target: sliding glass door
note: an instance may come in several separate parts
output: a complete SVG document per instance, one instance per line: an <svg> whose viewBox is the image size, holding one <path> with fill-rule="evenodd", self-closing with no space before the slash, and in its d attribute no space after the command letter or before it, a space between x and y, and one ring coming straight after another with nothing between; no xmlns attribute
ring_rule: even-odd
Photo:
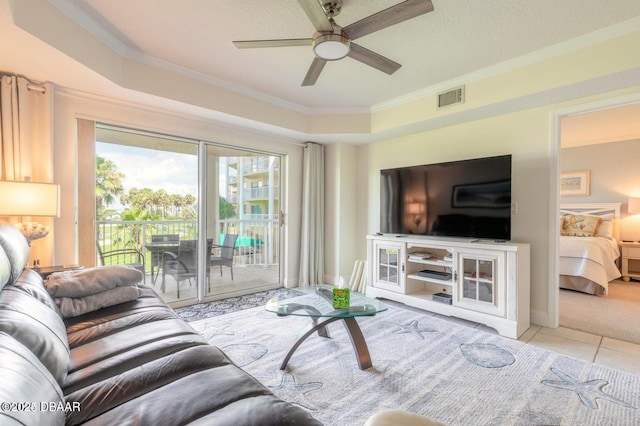
<svg viewBox="0 0 640 426"><path fill-rule="evenodd" d="M278 221L280 204L280 157L264 153L251 152L209 143L98 124L96 128L95 159L96 186L96 263L101 264L125 264L133 262L133 257L144 259L146 282L169 303L181 305L273 288L280 287L280 229Z"/></svg>
<svg viewBox="0 0 640 426"><path fill-rule="evenodd" d="M217 297L244 293L247 288L254 290L273 288L280 280L280 228L279 224L280 198L280 156L251 152L208 144L206 148L206 228L207 244L211 244L210 268L204 295Z"/></svg>

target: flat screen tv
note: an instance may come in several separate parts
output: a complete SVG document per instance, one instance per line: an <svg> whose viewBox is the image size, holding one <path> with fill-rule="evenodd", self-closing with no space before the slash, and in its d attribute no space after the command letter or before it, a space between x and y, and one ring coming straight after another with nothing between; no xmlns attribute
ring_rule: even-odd
<svg viewBox="0 0 640 426"><path fill-rule="evenodd" d="M381 170L381 180L380 233L432 235L505 240L511 239L511 155L499 156L441 163L421 165Z"/></svg>

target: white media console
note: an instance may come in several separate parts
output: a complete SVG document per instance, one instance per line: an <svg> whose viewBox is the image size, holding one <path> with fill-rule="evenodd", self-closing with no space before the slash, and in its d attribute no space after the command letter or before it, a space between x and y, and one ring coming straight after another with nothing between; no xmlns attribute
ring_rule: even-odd
<svg viewBox="0 0 640 426"><path fill-rule="evenodd" d="M385 298L443 315L457 317L483 324L496 329L500 335L516 339L530 327L530 253L529 244L478 239L385 234L368 236L368 280L366 294L372 297Z"/></svg>

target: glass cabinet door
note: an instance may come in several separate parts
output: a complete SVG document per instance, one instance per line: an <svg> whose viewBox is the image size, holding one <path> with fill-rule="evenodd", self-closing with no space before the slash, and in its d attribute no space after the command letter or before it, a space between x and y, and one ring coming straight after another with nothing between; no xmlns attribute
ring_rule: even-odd
<svg viewBox="0 0 640 426"><path fill-rule="evenodd" d="M404 245L400 244L387 243L383 242L374 242L374 248L375 264L373 285L377 287L383 288L397 292L402 290L404 281L401 276L404 272Z"/></svg>
<svg viewBox="0 0 640 426"><path fill-rule="evenodd" d="M456 305L468 308L476 311L498 315L505 315L505 306L503 292L503 280L500 273L505 254L501 252L492 253L485 251L481 253L461 251L458 255L458 268L457 283L458 287Z"/></svg>
<svg viewBox="0 0 640 426"><path fill-rule="evenodd" d="M394 248L379 248L378 252L379 280L391 283L398 284L398 250Z"/></svg>
<svg viewBox="0 0 640 426"><path fill-rule="evenodd" d="M463 258L462 262L463 266L462 270L463 278L463 297L469 299L484 302L493 303L495 294L495 285L494 262L490 260L486 260Z"/></svg>

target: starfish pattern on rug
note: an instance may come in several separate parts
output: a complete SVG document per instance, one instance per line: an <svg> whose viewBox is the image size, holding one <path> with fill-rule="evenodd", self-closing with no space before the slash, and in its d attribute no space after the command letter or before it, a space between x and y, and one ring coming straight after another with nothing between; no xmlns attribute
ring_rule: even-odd
<svg viewBox="0 0 640 426"><path fill-rule="evenodd" d="M300 384L296 383L296 380L294 376L284 372L280 384L272 388L272 391L279 397L284 400L301 406L304 408L314 411L318 409L306 396L308 392L322 388L323 383L319 382L312 382Z"/></svg>
<svg viewBox="0 0 640 426"><path fill-rule="evenodd" d="M429 333L436 332L436 330L429 328L424 328L419 326L419 322L417 320L413 320L408 324L398 326L399 328L390 333L397 334L409 334L414 336L420 339L424 339L423 333Z"/></svg>
<svg viewBox="0 0 640 426"><path fill-rule="evenodd" d="M225 329L230 328L231 324L228 323L220 325L208 324L207 326L200 334L208 341L216 336L233 336L235 333L232 331Z"/></svg>
<svg viewBox="0 0 640 426"><path fill-rule="evenodd" d="M256 343L251 343L247 344L241 343L239 344L232 344L221 348L225 354L238 366L242 368L260 359L268 353L268 348L262 344Z"/></svg>
<svg viewBox="0 0 640 426"><path fill-rule="evenodd" d="M597 399L605 399L621 405L625 407L634 409L637 408L628 404L624 401L603 392L602 388L610 383L606 380L600 379L591 380L583 382L576 378L555 368L551 368L552 372L562 380L544 380L540 383L551 387L573 391L577 394L584 405L592 409L599 409Z"/></svg>

